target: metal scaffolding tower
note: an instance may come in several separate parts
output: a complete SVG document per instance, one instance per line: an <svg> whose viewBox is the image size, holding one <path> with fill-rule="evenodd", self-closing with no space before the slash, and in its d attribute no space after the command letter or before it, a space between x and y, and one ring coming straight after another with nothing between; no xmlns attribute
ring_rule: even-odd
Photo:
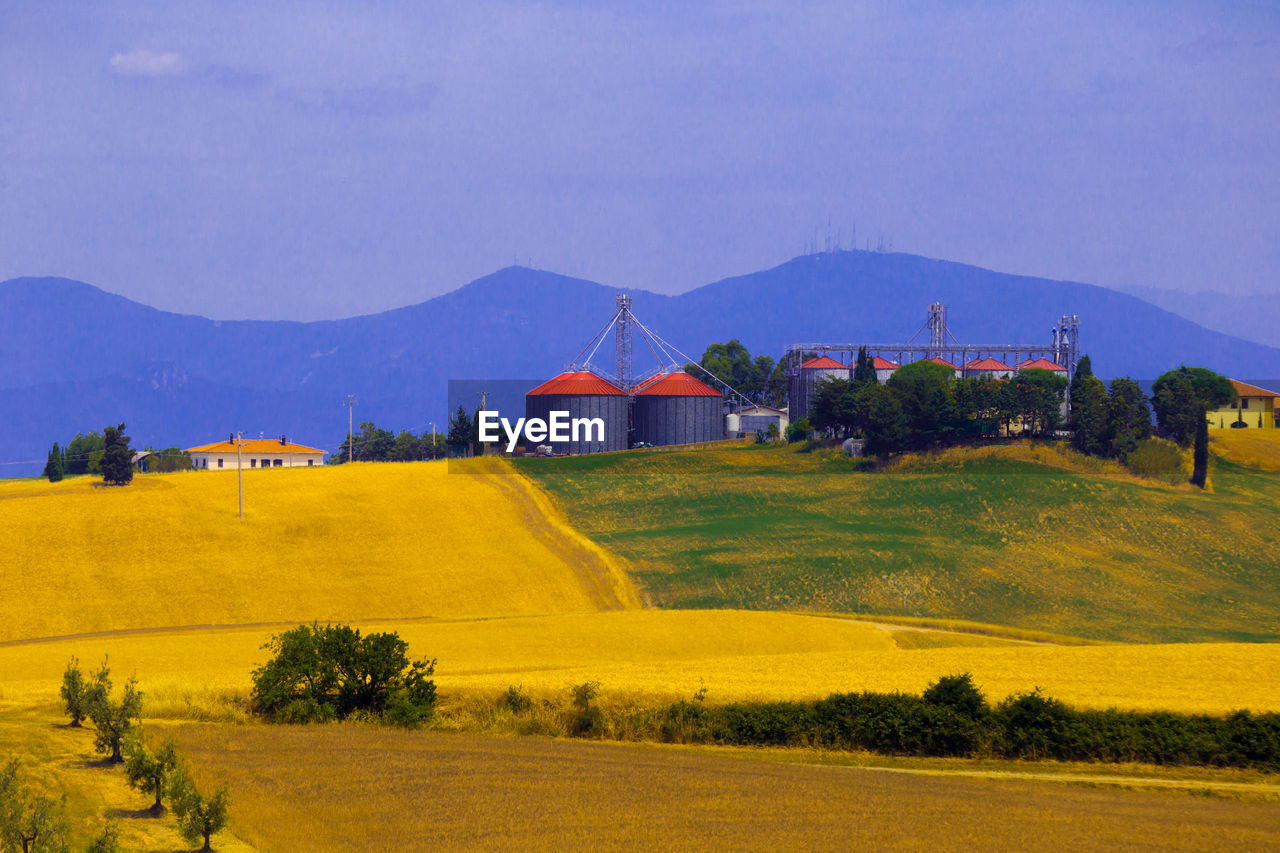
<svg viewBox="0 0 1280 853"><path fill-rule="evenodd" d="M616 297L617 318L615 328L615 369L620 386L625 390L631 389L632 369L632 352L633 318L631 312L631 296L620 292Z"/></svg>

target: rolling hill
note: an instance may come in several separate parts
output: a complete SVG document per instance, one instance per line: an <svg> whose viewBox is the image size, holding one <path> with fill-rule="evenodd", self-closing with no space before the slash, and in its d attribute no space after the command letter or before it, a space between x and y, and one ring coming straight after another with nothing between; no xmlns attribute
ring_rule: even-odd
<svg viewBox="0 0 1280 853"><path fill-rule="evenodd" d="M190 446L239 428L332 448L345 436L344 395L358 395L357 418L420 432L447 418L447 380L546 377L564 367L612 312L615 288L541 271L511 266L428 302L380 314L316 323L212 320L157 311L77 281L23 278L0 283L0 384L10 412L0 429L5 449L0 474L37 474L51 442L124 420L137 445ZM788 343L821 340L906 340L920 329L928 302L947 303L953 332L963 342L1047 343L1049 325L1065 312L1082 316L1082 343L1099 374L1149 378L1180 362L1206 365L1236 376L1280 376L1280 350L1215 333L1130 296L1090 285L1000 274L979 268L903 254L840 252L799 257L772 269L720 281L677 296L633 292L637 316L695 359L709 343L738 337L754 352L778 355Z"/></svg>

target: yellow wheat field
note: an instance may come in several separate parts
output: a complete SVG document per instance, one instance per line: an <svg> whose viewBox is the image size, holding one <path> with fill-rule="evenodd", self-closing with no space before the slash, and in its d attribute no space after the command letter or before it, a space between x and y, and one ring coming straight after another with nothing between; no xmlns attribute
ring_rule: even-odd
<svg viewBox="0 0 1280 853"><path fill-rule="evenodd" d="M593 611L638 606L637 594L618 561L572 529L536 488L497 461L472 475L450 474L445 463L384 464L245 472L246 518L237 518L237 477L227 471L138 476L128 488L109 488L92 479L0 482L0 601L5 605L0 641L123 629L203 625Z"/></svg>
<svg viewBox="0 0 1280 853"><path fill-rule="evenodd" d="M369 629L399 631L416 655L438 658L437 679L443 697L498 692L517 684L533 695L564 698L570 685L599 680L605 696L689 697L704 687L709 701L813 698L839 691L870 689L918 692L939 676L969 671L991 700L1035 688L1078 706L1222 713L1239 707L1280 712L1280 644L1224 644L1077 646L1030 645L897 648L893 630L867 623L783 613L727 611L636 611L574 615L366 625ZM96 637L0 647L0 706L25 707L55 703L58 680L69 655L76 653L88 669L108 653L118 679L135 671L149 697L148 714L201 717L222 695L247 695L251 668L262 661L267 628ZM953 642L966 642L965 635L947 634Z"/></svg>
<svg viewBox="0 0 1280 853"><path fill-rule="evenodd" d="M1210 429L1210 448L1218 455L1230 461L1243 465L1275 471L1280 471L1280 429L1233 429Z"/></svg>

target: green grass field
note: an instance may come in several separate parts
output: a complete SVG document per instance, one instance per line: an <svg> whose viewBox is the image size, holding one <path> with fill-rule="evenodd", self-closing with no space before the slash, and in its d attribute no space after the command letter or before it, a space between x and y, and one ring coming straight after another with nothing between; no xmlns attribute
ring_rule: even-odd
<svg viewBox="0 0 1280 853"><path fill-rule="evenodd" d="M1052 448L997 447L909 459L887 471L863 472L833 452L732 445L711 450L520 460L518 466L557 499L575 527L628 561L649 602L660 607L795 609L973 620L1115 641L1280 640L1280 475L1218 460L1212 471L1210 493L1138 480L1119 466Z"/></svg>

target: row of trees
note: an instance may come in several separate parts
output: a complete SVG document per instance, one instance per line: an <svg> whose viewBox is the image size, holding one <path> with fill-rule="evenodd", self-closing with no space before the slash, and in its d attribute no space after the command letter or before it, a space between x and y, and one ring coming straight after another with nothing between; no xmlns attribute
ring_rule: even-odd
<svg viewBox="0 0 1280 853"><path fill-rule="evenodd" d="M343 464L350 460L372 462L403 461L423 461L442 458L446 455L446 435L428 431L419 436L403 430L397 434L379 427L373 421L362 421L359 426L359 432L344 440L335 452L330 454L328 460L330 464Z"/></svg>
<svg viewBox="0 0 1280 853"><path fill-rule="evenodd" d="M79 727L88 719L95 728L94 748L111 764L123 764L129 785L154 799L149 812L154 816L164 815L167 798L184 838L193 843L203 840L203 851L211 851L211 836L226 826L230 799L225 784L208 797L200 793L170 742L154 752L146 746L140 726L142 695L135 678L130 678L119 697L114 697L108 659L87 679L75 657L71 658L64 673L60 694L72 727ZM67 825L61 806L45 798L13 797L10 793L18 764L13 761L0 777L0 829L7 843L16 836L9 832L9 821L24 828L22 845L0 847L23 851L67 851ZM89 847L90 853L112 853L119 850L118 829L112 823Z"/></svg>
<svg viewBox="0 0 1280 853"><path fill-rule="evenodd" d="M878 456L939 446L947 446L997 434L1003 426L1007 433L1017 422L1026 435L1052 435L1059 425L1060 411L1067 385L1064 378L1049 370L1024 370L1011 380L999 381L986 377L956 380L953 369L928 361L911 362L898 369L883 386L877 382L870 358L864 349L858 353L851 380L829 379L818 387L808 416L812 428L842 437L861 433L865 440L865 453Z"/></svg>
<svg viewBox="0 0 1280 853"><path fill-rule="evenodd" d="M126 427L123 422L117 426L107 426L101 434L92 431L89 435L79 434L63 449L55 442L49 451L43 475L51 482L58 482L66 475L101 474L108 485L127 485L133 477L131 438L124 434ZM177 465L167 470L178 470Z"/></svg>
<svg viewBox="0 0 1280 853"><path fill-rule="evenodd" d="M754 403L779 408L786 406L787 400L786 376L781 362L776 363L770 355L759 355L753 358L745 346L736 338L726 343L716 343L709 346L704 353L698 365ZM693 365L686 365L686 371L698 377L702 372Z"/></svg>
<svg viewBox="0 0 1280 853"><path fill-rule="evenodd" d="M1125 460L1141 443L1152 436L1151 411L1145 396L1136 382L1127 378L1114 378L1109 387L1092 374L1090 357L1084 356L1079 361L1070 386L1072 445L1077 451L1090 455Z"/></svg>

